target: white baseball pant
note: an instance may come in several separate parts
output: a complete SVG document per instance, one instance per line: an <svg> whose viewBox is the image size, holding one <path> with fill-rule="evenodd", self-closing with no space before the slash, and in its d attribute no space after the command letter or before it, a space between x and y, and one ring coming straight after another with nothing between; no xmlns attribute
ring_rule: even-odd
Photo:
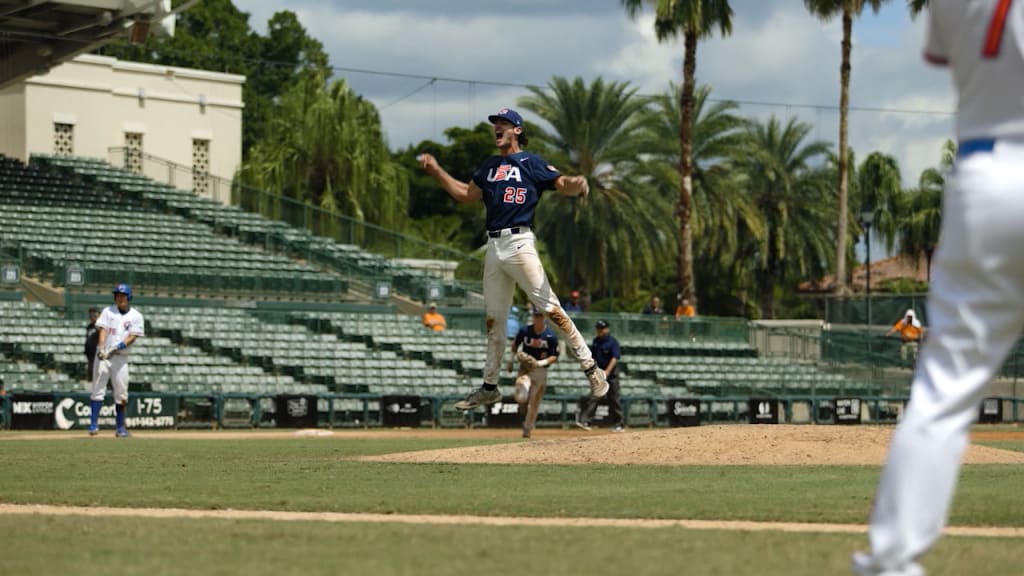
<svg viewBox="0 0 1024 576"><path fill-rule="evenodd" d="M579 361L584 369L593 364L591 350L571 319L561 307L560 302L549 283L535 247L535 237L532 230L515 235L503 235L497 238L489 238L485 260L483 287L485 303L487 338L487 354L483 377L484 383L497 384L503 355L508 346L506 338L506 318L513 299L516 283L525 291L534 307L543 310L555 329L568 343L568 353Z"/></svg>
<svg viewBox="0 0 1024 576"><path fill-rule="evenodd" d="M517 383L516 398L519 402L519 387L520 379L527 378L529 383L529 387L526 402L520 402L521 405L526 404L526 412L523 425L524 429L534 430L539 408L546 388L547 375L548 369L540 366L532 367L521 363L516 382Z"/></svg>
<svg viewBox="0 0 1024 576"><path fill-rule="evenodd" d="M118 354L110 357L106 360L95 359L94 376L91 384L90 399L96 401L103 401L105 397L107 382L111 383L115 404L127 403L129 378L128 358Z"/></svg>
<svg viewBox="0 0 1024 576"><path fill-rule="evenodd" d="M907 409L895 433L873 508L869 533L873 563L892 574L911 573L912 562L936 541L947 521L963 455L969 440L969 426L975 421L987 385L992 381L1024 329L1024 307L1021 303L1024 286L1024 183L1024 142L997 142L992 153L973 153L959 160L954 174L948 179L943 203L941 244L934 259L928 306L929 332L921 352Z"/></svg>

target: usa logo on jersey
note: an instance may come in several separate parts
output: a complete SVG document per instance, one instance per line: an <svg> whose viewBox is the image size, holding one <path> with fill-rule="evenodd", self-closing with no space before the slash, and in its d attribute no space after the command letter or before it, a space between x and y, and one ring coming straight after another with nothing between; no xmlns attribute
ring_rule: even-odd
<svg viewBox="0 0 1024 576"><path fill-rule="evenodd" d="M489 170L487 178L488 182L493 182L514 180L518 182L522 181L519 167L508 164L501 164L495 169Z"/></svg>

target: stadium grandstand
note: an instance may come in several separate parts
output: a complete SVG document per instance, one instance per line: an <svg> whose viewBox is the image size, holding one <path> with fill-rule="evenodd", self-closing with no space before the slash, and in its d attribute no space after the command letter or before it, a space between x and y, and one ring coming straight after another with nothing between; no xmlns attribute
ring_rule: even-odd
<svg viewBox="0 0 1024 576"><path fill-rule="evenodd" d="M12 427L12 399L48 399L53 411L34 421L39 427L80 428L87 378L83 349L86 309L109 305L111 285L130 282L146 319L146 337L131 356L134 426L518 426L522 418L510 398L488 409L460 415L452 405L481 379L486 349L479 283L454 276L460 256L435 268L419 266L393 247L407 240L391 230L318 236L300 221L261 210L261 204L284 201L269 190L243 201L232 178L241 158L241 76L125 62L84 54L116 38L143 39L147 33L174 33L170 2L134 0L0 1L0 180L0 373L9 395L0 397L0 427ZM754 407L771 406L776 421L831 422L834 399L856 397L873 402L865 418L886 418L888 397L905 397L909 367L873 362L885 346L857 329L758 325L739 318L674 319L611 313L574 315L588 340L599 317L610 320L623 347L622 390L629 426L663 426L696 412L698 422L746 419ZM553 365L539 421L540 426L569 426L589 388L573 361ZM439 300L450 324L444 332L425 331L418 318L425 302ZM502 371L502 386L510 394L514 372ZM67 97L82 89L82 78L90 78L89 96ZM290 211L303 216L314 208L301 204ZM422 252L446 254L440 247L427 247ZM181 94L184 80L196 93Z"/></svg>

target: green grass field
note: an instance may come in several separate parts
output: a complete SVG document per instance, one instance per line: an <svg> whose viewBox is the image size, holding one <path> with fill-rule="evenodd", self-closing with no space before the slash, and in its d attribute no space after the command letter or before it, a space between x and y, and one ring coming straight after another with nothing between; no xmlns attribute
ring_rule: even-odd
<svg viewBox="0 0 1024 576"><path fill-rule="evenodd" d="M130 440L72 438L55 433L52 440L2 441L15 435L0 431L1 503L128 507L501 516L700 519L861 524L866 521L880 469L872 466L770 467L722 467L400 464L353 461L354 456L496 442L488 440L346 438L345 431L326 438L237 440L154 439L143 436ZM801 575L846 574L848 554L867 545L864 534L757 532L673 528L432 525L306 521L118 517L0 514L0 574L47 574L89 570L106 576L124 574L373 574L572 574ZM1020 496L1024 468L1013 465L974 465L965 467L950 523L962 526L1024 526L1024 496ZM931 575L1018 574L1024 554L1024 538L945 537L923 562ZM1024 450L1021 442L985 442L994 447Z"/></svg>

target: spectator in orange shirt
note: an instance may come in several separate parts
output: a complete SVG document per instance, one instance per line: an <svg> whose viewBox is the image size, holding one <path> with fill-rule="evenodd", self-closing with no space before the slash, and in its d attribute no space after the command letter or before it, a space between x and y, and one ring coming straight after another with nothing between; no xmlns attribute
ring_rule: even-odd
<svg viewBox="0 0 1024 576"><path fill-rule="evenodd" d="M902 342L900 353L901 361L906 362L910 359L916 363L919 347L920 340L923 338L925 330L915 313L913 309L908 309L904 317L897 321L889 331L884 335L887 337L899 331Z"/></svg>
<svg viewBox="0 0 1024 576"><path fill-rule="evenodd" d="M424 326L434 331L442 331L446 329L446 322L445 318L441 313L437 311L437 307L436 303L431 303L427 312L423 313L422 321Z"/></svg>
<svg viewBox="0 0 1024 576"><path fill-rule="evenodd" d="M680 298L679 303L675 311L675 317L677 320L684 317L689 318L693 318L696 314L694 306L690 303L688 299Z"/></svg>

